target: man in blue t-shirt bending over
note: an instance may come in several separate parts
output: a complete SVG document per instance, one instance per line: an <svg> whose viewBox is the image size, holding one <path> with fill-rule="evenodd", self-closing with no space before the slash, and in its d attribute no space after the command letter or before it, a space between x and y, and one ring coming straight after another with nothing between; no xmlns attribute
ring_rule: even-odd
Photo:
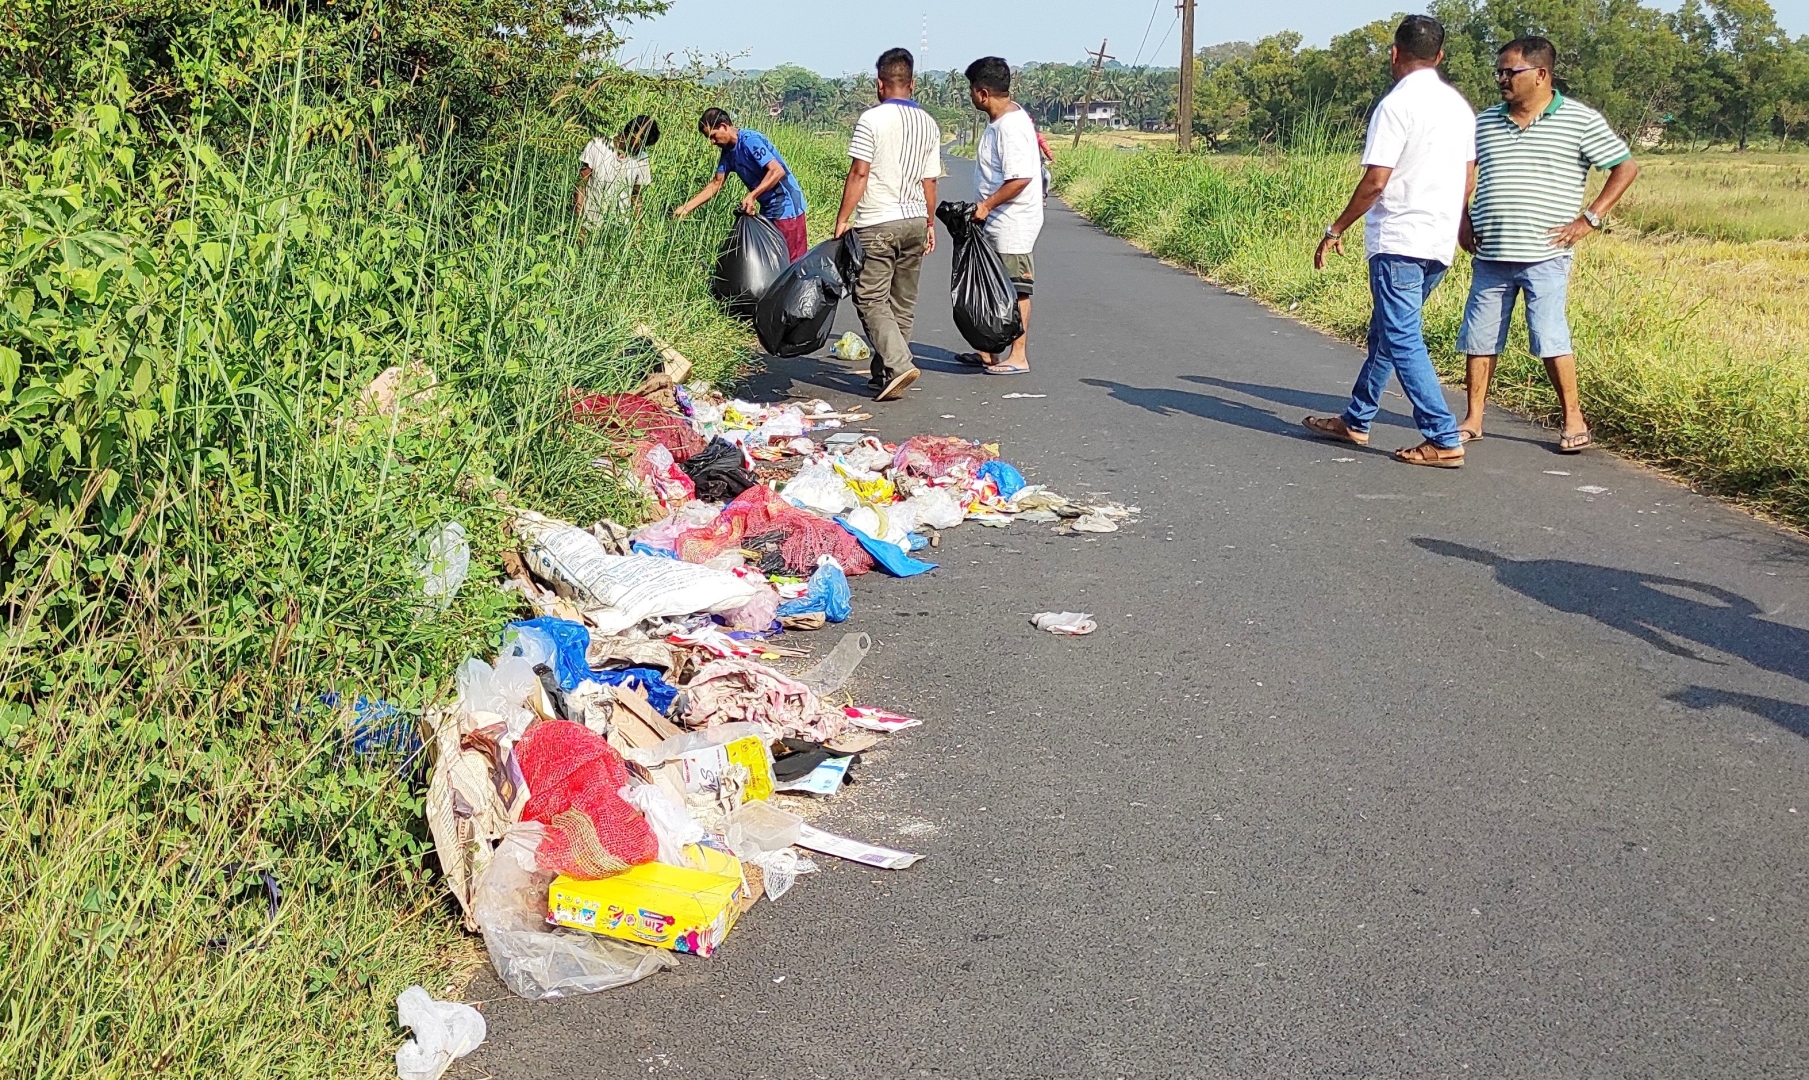
<svg viewBox="0 0 1809 1080"><path fill-rule="evenodd" d="M793 174L769 139L757 131L736 127L728 111L712 107L701 114L698 131L721 150L715 176L693 198L673 211L675 217L683 218L714 197L722 188L727 174L733 171L749 190L740 205L748 215L761 214L776 227L787 243L789 256L794 262L808 250L805 198Z"/></svg>

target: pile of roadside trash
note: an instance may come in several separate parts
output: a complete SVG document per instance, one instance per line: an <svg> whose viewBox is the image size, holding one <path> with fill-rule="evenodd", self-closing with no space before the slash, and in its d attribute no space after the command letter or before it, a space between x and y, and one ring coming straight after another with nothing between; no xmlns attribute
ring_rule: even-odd
<svg viewBox="0 0 1809 1080"><path fill-rule="evenodd" d="M836 795L877 742L921 721L856 703L843 687L871 644L864 634L847 634L819 661L784 635L844 622L853 609L849 578L878 570L898 577L928 572L940 532L969 521L996 528L1026 521L1078 532L1113 532L1137 510L1114 503L1081 504L1027 481L992 445L923 434L892 446L850 427L869 417L816 401L759 404L725 397L704 383L686 382L689 363L655 338L666 364L633 393L576 397L571 415L620 437L625 463L599 462L644 492L662 516L634 529L607 520L581 525L518 509L501 576L533 615L508 625L495 658L471 658L459 671L457 700L427 715L431 776L425 808L446 881L504 983L527 999L556 998L621 986L675 965L675 952L709 957L761 895L776 901L824 855L900 871L921 857L821 831L790 810ZM448 562L463 534L436 537ZM456 588L429 572L429 592Z"/></svg>

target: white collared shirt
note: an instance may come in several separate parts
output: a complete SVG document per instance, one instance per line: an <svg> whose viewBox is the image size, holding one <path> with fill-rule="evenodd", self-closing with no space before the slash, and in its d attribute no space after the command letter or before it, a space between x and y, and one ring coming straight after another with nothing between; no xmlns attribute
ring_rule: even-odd
<svg viewBox="0 0 1809 1080"><path fill-rule="evenodd" d="M1423 68L1404 76L1380 102L1370 118L1362 163L1392 169L1379 201L1367 212L1365 238L1368 255L1389 254L1432 260L1448 265L1454 260L1465 199L1469 164L1475 160L1475 116L1466 99L1432 68Z"/></svg>

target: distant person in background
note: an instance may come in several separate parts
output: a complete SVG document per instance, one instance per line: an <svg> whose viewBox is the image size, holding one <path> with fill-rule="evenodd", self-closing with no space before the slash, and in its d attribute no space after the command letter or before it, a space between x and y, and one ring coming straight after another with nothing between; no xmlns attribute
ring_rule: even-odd
<svg viewBox="0 0 1809 1080"><path fill-rule="evenodd" d="M935 248L935 231L929 212L936 202L937 181L941 174L940 126L914 99L914 59L909 51L896 47L882 54L876 64L878 105L865 111L856 122L848 151L851 162L835 227L837 238L852 229L861 241L866 260L853 292L855 304L873 349L869 385L879 402L898 399L919 376L909 348L923 257Z"/></svg>
<svg viewBox="0 0 1809 1080"><path fill-rule="evenodd" d="M1042 200L1046 206L1048 194L1051 184L1051 175L1049 167L1053 160L1053 151L1043 131L1039 128L1035 131L1039 153L1043 163L1041 172L1042 186Z"/></svg>
<svg viewBox="0 0 1809 1080"><path fill-rule="evenodd" d="M1553 86L1556 49L1547 38L1532 36L1511 41L1500 50L1494 75L1503 100L1476 117L1477 184L1460 233L1460 244L1474 255L1472 282L1458 344L1467 356L1468 413L1459 430L1465 444L1482 438L1487 393L1498 357L1505 346L1516 295L1523 293L1530 348L1543 362L1563 411L1559 452L1578 453L1593 442L1582 412L1566 307L1575 244L1595 230L1633 182L1639 170L1626 143L1614 133L1600 113L1565 96ZM1582 204L1591 167L1609 171L1603 191L1586 207Z"/></svg>
<svg viewBox="0 0 1809 1080"><path fill-rule="evenodd" d="M632 119L613 140L600 136L591 140L581 153L580 180L574 196L576 212L584 229L596 229L608 214L627 215L640 209L642 190L652 183L647 151L660 140L660 128L656 121L643 114Z"/></svg>
<svg viewBox="0 0 1809 1080"><path fill-rule="evenodd" d="M1460 468L1465 457L1455 418L1447 404L1423 337L1423 306L1455 257L1460 225L1474 176L1476 119L1464 97L1442 79L1436 69L1443 58L1444 29L1436 20L1415 14L1399 23L1390 52L1394 86L1371 115L1362 161L1366 170L1343 213L1326 229L1313 259L1316 270L1324 267L1328 251L1342 254L1342 232L1367 214L1365 238L1372 303L1367 355L1344 413L1335 417L1306 417L1303 425L1320 437L1365 446L1391 372L1399 379L1424 442L1394 452L1397 461L1441 468Z"/></svg>
<svg viewBox="0 0 1809 1080"><path fill-rule="evenodd" d="M714 197L723 187L727 174L734 172L748 190L740 205L744 214L764 216L785 238L790 258L795 261L808 250L805 198L793 174L768 138L755 130L736 127L729 113L720 108L709 108L701 115L697 130L721 151L715 175L693 198L673 211L675 217L682 219Z"/></svg>
<svg viewBox="0 0 1809 1080"><path fill-rule="evenodd" d="M1024 331L1005 355L963 354L962 361L982 367L988 374L1009 375L1029 372L1027 341L1035 279L1034 245L1044 221L1041 185L1042 163L1034 121L1010 96L1011 72L1004 58L985 56L969 65L965 72L973 106L988 115L991 121L978 140L975 168L976 183L980 199L973 214L976 221L984 224L1009 273L1017 295Z"/></svg>

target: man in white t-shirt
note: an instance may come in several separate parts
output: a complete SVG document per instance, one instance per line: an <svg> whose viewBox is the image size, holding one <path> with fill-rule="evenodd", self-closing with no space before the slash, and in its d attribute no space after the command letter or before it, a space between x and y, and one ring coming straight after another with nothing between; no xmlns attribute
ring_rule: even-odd
<svg viewBox="0 0 1809 1080"><path fill-rule="evenodd" d="M976 221L984 223L1007 268L1016 289L1024 332L1002 356L970 352L961 359L980 366L989 374L1006 375L1028 373L1027 339L1035 274L1033 249L1044 220L1043 208L1042 159L1034 120L1010 96L1011 69L1003 58L984 57L971 63L965 71L973 107L987 114L991 121L978 140L975 167L976 184L980 199L973 214Z"/></svg>
<svg viewBox="0 0 1809 1080"><path fill-rule="evenodd" d="M834 231L838 238L852 228L861 241L866 260L853 292L855 305L873 348L869 385L880 402L898 399L918 377L909 346L924 256L935 249L935 232L929 213L936 201L937 181L941 174L940 125L914 101L914 59L907 50L894 47L880 56L877 63L877 104L858 118L848 151L851 162Z"/></svg>
<svg viewBox="0 0 1809 1080"><path fill-rule="evenodd" d="M1397 29L1390 55L1395 85L1372 113L1362 160L1366 170L1343 213L1326 229L1314 258L1315 269L1323 269L1328 251L1342 254L1342 232L1367 213L1365 237L1372 302L1367 356L1346 409L1339 417L1306 417L1305 426L1320 437L1365 446L1391 372L1399 379L1424 440L1420 445L1395 451L1394 458L1405 463L1444 468L1460 468L1465 458L1456 420L1447 403L1423 337L1423 305L1455 258L1461 221L1475 180L1475 116L1467 101L1438 74L1445 34L1438 21L1419 15L1406 17Z"/></svg>
<svg viewBox="0 0 1809 1080"><path fill-rule="evenodd" d="M579 184L575 194L575 208L584 229L598 228L608 215L626 216L639 209L642 189L652 184L647 152L660 138L659 123L644 114L632 119L613 140L600 136L591 140L582 151Z"/></svg>

